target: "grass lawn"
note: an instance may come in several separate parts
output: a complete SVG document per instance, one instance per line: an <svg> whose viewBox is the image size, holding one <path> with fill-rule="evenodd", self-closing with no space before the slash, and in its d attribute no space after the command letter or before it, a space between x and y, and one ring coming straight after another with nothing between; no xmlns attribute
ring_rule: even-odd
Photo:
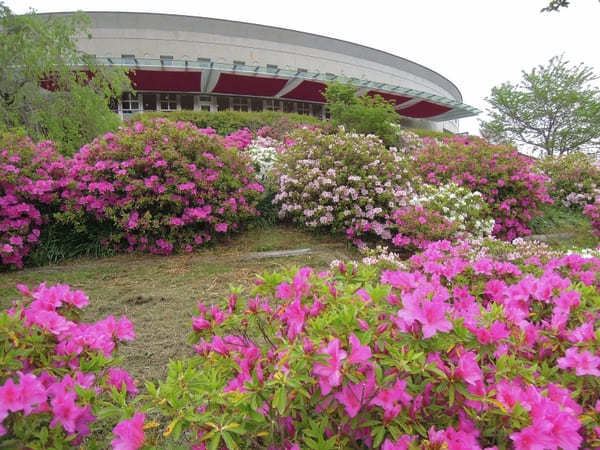
<svg viewBox="0 0 600 450"><path fill-rule="evenodd" d="M546 234L550 235L546 241L551 246L559 250L565 250L573 247L582 248L595 248L598 244L598 238L594 233L588 218L580 212L574 211L559 205L552 205L545 208L542 216L534 218L530 224L532 230L534 234Z"/></svg>
<svg viewBox="0 0 600 450"><path fill-rule="evenodd" d="M326 268L333 259L357 259L359 255L340 238L299 231L293 228L280 226L270 228L257 229L235 236L214 246L191 253L166 257L150 255L121 255L99 259L77 259L59 265L28 269L0 274L0 308L5 309L20 295L15 286L20 283L33 287L46 280L50 284L65 283L76 289L84 290L90 296L90 304L84 311L83 319L90 322L112 315L119 317L124 314L133 321L137 339L118 350L124 358L123 366L139 381L164 378L168 360L193 354L193 349L186 343L191 330L191 317L197 313L196 304L198 300L208 304L222 300L227 293L229 284L251 287L255 274L284 267L309 265L318 269ZM313 253L284 257L256 257L255 252L298 249L311 248Z"/></svg>

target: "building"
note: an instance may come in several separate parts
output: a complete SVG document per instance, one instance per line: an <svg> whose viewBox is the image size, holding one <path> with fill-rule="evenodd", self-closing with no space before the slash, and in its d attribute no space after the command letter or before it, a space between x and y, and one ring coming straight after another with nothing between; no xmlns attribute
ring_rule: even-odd
<svg viewBox="0 0 600 450"><path fill-rule="evenodd" d="M412 126L458 132L458 119L479 114L478 110L463 103L460 91L453 83L433 70L403 58L375 49L345 41L287 29L218 19L162 14L119 12L86 12L91 20L91 39L80 39L79 44L81 50L94 56L102 64L130 67L136 71L130 74L136 93L126 93L115 108L122 117L143 111L189 109L214 111L228 109L243 111L275 110L326 117L323 93L327 82L335 80L357 86L358 94L379 95L394 103L398 113ZM46 15L66 15L70 13L54 13Z"/></svg>

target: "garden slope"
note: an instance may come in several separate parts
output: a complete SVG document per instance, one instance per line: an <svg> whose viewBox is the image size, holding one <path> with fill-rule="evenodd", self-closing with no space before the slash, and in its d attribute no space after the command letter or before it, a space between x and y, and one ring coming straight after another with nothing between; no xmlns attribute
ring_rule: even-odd
<svg viewBox="0 0 600 450"><path fill-rule="evenodd" d="M207 304L218 302L227 295L229 284L250 287L256 273L290 266L324 268L334 259L358 259L355 251L347 248L343 240L332 236L321 236L281 227L253 230L222 243L216 248L205 248L193 253L171 256L123 255L100 259L82 259L58 266L49 266L0 275L0 307L6 310L14 299L21 298L15 286L20 283L33 287L44 281L49 284L66 283L74 289L84 290L90 297L91 301L84 314L84 320L93 321L111 314L117 318L126 315L134 323L136 339L119 350L124 359L123 365L138 381L164 378L168 360L193 355L193 350L187 341L197 300ZM311 248L314 252L294 256L271 258L246 258L245 255L255 252L296 249Z"/></svg>

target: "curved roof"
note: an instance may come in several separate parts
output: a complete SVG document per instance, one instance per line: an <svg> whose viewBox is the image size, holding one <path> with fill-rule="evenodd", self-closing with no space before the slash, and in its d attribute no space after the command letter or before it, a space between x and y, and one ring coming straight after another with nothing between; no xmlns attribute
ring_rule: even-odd
<svg viewBox="0 0 600 450"><path fill-rule="evenodd" d="M411 118L424 118L438 122L449 121L478 114L479 110L463 103L461 93L452 82L433 70L404 58L373 48L334 38L277 27L220 19L170 14L123 12L86 12L91 19L92 41L80 40L81 50L95 55L97 63L130 67L135 70L130 75L137 90L179 91L267 97L325 103L322 93L328 82L337 81L357 87L359 94L380 95L393 103L398 114ZM73 12L45 13L49 16L69 16Z"/></svg>
<svg viewBox="0 0 600 450"><path fill-rule="evenodd" d="M93 17L94 26L101 28L111 28L116 26L127 29L138 28L149 28L158 30L202 32L212 34L254 39L300 46L333 52L373 62L395 68L409 73L432 82L452 94L455 101L462 102L462 95L456 85L435 71L417 63L381 50L343 40L305 32L265 25L221 19L173 14L150 13L93 11L84 11ZM48 15L65 14L73 14L73 12L63 12L59 13L47 13Z"/></svg>

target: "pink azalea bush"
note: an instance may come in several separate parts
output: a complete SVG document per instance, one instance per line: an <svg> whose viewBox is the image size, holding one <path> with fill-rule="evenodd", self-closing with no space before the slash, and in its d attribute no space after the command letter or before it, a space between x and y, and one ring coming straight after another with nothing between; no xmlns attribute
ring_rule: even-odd
<svg viewBox="0 0 600 450"><path fill-rule="evenodd" d="M394 149L387 149L377 137L346 132L340 127L335 133L325 134L321 129L302 129L289 136L292 142L285 151L278 154L273 170L279 185L273 203L278 206L280 218L290 220L310 229L318 229L336 232L344 231L358 221L366 221L371 227L382 230L392 211L407 204L407 197L412 193L403 155Z"/></svg>
<svg viewBox="0 0 600 450"><path fill-rule="evenodd" d="M514 147L491 144L481 139L470 140L457 137L452 140L447 139L442 142L425 138L423 147L413 153L412 161L416 172L425 183L437 185L452 182L480 192L489 205L495 220L494 235L511 240L518 236L531 234L527 224L532 218L540 214L540 206L546 203L553 203L547 191L547 185L549 178L538 171L532 159L518 153Z"/></svg>
<svg viewBox="0 0 600 450"><path fill-rule="evenodd" d="M70 445L79 445L84 439L91 444L94 431L102 430L131 413L130 399L138 390L133 379L124 369L115 366L115 351L120 342L131 341L135 336L132 323L125 317L118 319L111 316L94 323L85 323L78 319L82 310L90 301L83 291L72 290L66 285L47 286L42 284L32 290L22 285L18 287L23 296L22 300L14 302L13 307L0 315L0 360L2 364L0 371L0 442L8 448L64 448ZM128 440L142 445L138 434L134 440L121 435L121 442ZM118 436L126 425L118 424L114 434ZM113 442L114 448L136 449L140 446L118 446Z"/></svg>
<svg viewBox="0 0 600 450"><path fill-rule="evenodd" d="M69 162L69 174L72 180L62 194L62 213L56 216L64 223L86 228L89 223L99 224L106 229L107 241L117 249L144 251L166 254L179 250L190 251L220 234L238 230L251 218L259 214L254 205L264 188L257 181L250 161L239 152L238 148L248 145L249 134L245 129L227 138L217 137L212 129L199 129L188 123L173 123L160 118L145 124L139 122L114 134L110 133L83 147Z"/></svg>
<svg viewBox="0 0 600 450"><path fill-rule="evenodd" d="M592 204L586 204L583 209L583 214L587 216L590 220L591 225L594 232L597 236L600 236L600 198Z"/></svg>
<svg viewBox="0 0 600 450"><path fill-rule="evenodd" d="M39 242L42 225L47 222L58 196L57 192L61 184L61 175L64 170L64 162L61 156L55 151L51 142L47 141L35 143L28 138L3 133L0 137L0 268L13 266L22 267L24 259Z"/></svg>
<svg viewBox="0 0 600 450"><path fill-rule="evenodd" d="M198 356L189 361L172 362L167 380L157 386L149 384L149 392L166 423L176 423L172 437L179 438L184 431L196 439L194 448L338 448L559 449L595 448L600 445L600 349L597 330L600 325L600 260L575 254L555 256L544 250L536 253L533 243L522 248L499 243L508 252L465 241L438 241L412 257L402 268L378 272L373 266L338 264L334 270L318 273L307 267L262 275L245 301L236 290L223 305L198 305L193 338Z"/></svg>
<svg viewBox="0 0 600 450"><path fill-rule="evenodd" d="M556 203L572 209L581 210L589 204L593 204L600 193L600 169L597 162L593 156L580 152L575 152L554 157L546 157L537 161L537 166L552 180L549 189L549 193Z"/></svg>

